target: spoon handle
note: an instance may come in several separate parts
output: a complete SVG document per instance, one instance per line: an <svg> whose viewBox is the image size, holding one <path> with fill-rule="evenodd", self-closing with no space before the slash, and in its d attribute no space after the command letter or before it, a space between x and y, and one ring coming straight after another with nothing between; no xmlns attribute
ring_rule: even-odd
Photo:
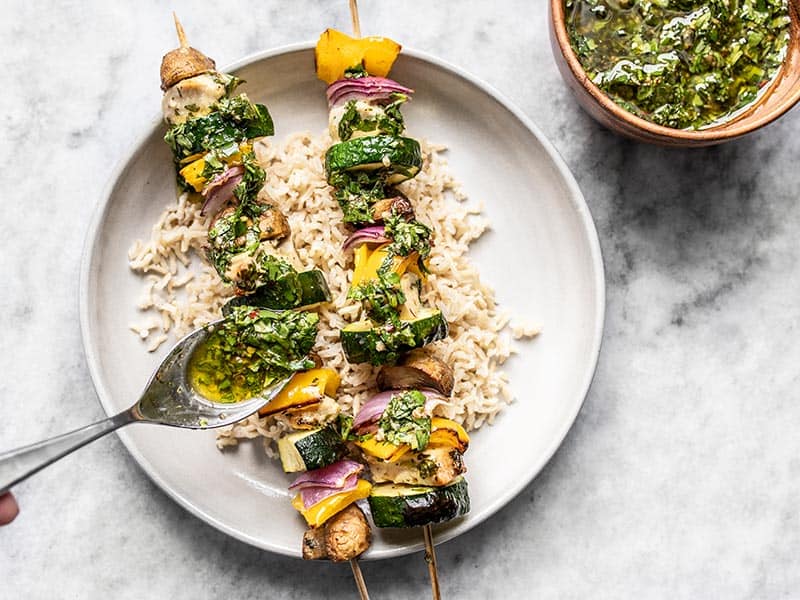
<svg viewBox="0 0 800 600"><path fill-rule="evenodd" d="M0 454L0 495L10 490L14 486L40 470L74 451L93 441L122 426L137 420L132 411L128 410L106 419L44 441L23 447Z"/></svg>

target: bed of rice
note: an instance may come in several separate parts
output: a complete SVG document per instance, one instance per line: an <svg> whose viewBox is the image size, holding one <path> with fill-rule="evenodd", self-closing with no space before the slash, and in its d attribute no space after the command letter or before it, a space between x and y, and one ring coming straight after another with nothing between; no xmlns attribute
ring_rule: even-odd
<svg viewBox="0 0 800 600"><path fill-rule="evenodd" d="M513 352L509 338L535 337L539 330L533 325L518 325L505 332L510 318L499 310L492 289L481 283L477 270L466 257L470 245L490 226L477 204L467 202L443 157L444 148L421 141L425 164L417 177L401 185L414 207L418 219L434 228L434 245L430 259L430 273L422 299L441 308L450 325L450 337L427 348L452 367L456 379L452 402L436 412L456 420L472 431L491 421L513 398L501 366ZM334 300L318 309L321 319L315 349L326 365L340 373L342 382L337 399L345 411L355 411L373 393L377 369L368 365L351 365L345 359L338 339L340 327L360 318L360 304L346 299L353 254L340 249L349 232L324 177L323 158L331 139L296 133L281 143L266 140L255 144L256 155L268 174L262 194L287 215L291 226L291 240L282 244L277 251L293 260L298 268L324 270ZM130 326L151 352L173 336L174 340L218 317L221 306L233 294L203 257L209 220L199 215L199 206L184 195L166 209L153 228L150 241L136 241L129 250L130 268L144 276L145 284L139 308L147 314L144 321ZM272 418L255 416L220 432L217 439L219 448L237 444L240 439L263 438L267 451L285 429Z"/></svg>

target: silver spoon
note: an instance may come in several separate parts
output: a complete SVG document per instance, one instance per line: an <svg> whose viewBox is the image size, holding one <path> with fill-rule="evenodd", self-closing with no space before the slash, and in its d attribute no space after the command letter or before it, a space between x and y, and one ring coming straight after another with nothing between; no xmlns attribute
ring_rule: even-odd
<svg viewBox="0 0 800 600"><path fill-rule="evenodd" d="M137 403L127 410L103 420L57 437L0 454L0 495L45 467L89 443L123 426L136 422L146 422L183 428L196 429L217 428L235 423L256 412L279 393L289 381L290 377L282 379L267 387L256 397L239 402L223 404L213 402L198 394L187 380L187 365L196 347L206 339L224 319L221 319L191 333L176 344L155 371Z"/></svg>

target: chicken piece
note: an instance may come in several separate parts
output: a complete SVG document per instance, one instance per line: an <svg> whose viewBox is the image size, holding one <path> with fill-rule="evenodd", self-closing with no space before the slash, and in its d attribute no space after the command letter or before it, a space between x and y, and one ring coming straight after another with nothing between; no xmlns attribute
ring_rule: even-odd
<svg viewBox="0 0 800 600"><path fill-rule="evenodd" d="M357 557L367 550L371 542L371 529L362 510L356 504L352 504L320 526L310 528L304 533L302 554L304 559L309 560L329 559L336 562L347 561Z"/></svg>
<svg viewBox="0 0 800 600"><path fill-rule="evenodd" d="M372 218L378 222L383 221L385 215L393 213L406 219L412 219L414 216L413 208L409 200L404 195L399 195L394 197L381 199L375 202L372 207Z"/></svg>
<svg viewBox="0 0 800 600"><path fill-rule="evenodd" d="M439 359L429 355L423 349L415 349L406 355L397 366L384 365L380 370L377 376L377 384L380 390L433 388L445 396L450 396L454 386L454 375L452 370L449 366Z"/></svg>
<svg viewBox="0 0 800 600"><path fill-rule="evenodd" d="M376 123L376 128L368 130L361 130L357 129L351 132L351 139L372 136L378 133L377 124L380 118L385 117L386 113L384 107L379 104L364 100L357 100L353 105L360 118L365 121L371 121ZM339 126L342 119L350 107L350 103L344 103L332 108L329 113L329 131L334 143L342 141L339 135Z"/></svg>
<svg viewBox="0 0 800 600"><path fill-rule="evenodd" d="M391 482L401 484L439 486L444 486L453 481L457 476L466 472L466 467L463 461L463 454L456 449L444 446L428 448L420 452L408 453L396 462L389 462L365 455L374 483Z"/></svg>
<svg viewBox="0 0 800 600"><path fill-rule="evenodd" d="M276 415L276 420L286 424L290 429L303 430L315 429L323 426L333 421L338 415L341 409L340 405L333 399L324 395L319 402L303 408L297 409L290 409Z"/></svg>
<svg viewBox="0 0 800 600"><path fill-rule="evenodd" d="M290 227L287 219L280 210L270 205L266 205L258 220L258 225L260 232L260 237L261 241L273 239L278 240L287 237L290 233Z"/></svg>
<svg viewBox="0 0 800 600"><path fill-rule="evenodd" d="M208 114L214 104L226 94L226 81L222 75L214 73L204 73L199 75L182 80L167 89L162 100L162 110L165 121L170 125L174 125L182 123L193 117L203 116Z"/></svg>

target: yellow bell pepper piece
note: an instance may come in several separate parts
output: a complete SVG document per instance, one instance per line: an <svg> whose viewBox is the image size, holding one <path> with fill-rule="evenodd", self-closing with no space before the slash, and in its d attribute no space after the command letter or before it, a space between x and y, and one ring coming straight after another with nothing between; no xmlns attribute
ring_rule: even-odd
<svg viewBox="0 0 800 600"><path fill-rule="evenodd" d="M368 262L371 252L368 244L362 244L354 251L354 268L352 285L356 285L362 280L365 273L366 265Z"/></svg>
<svg viewBox="0 0 800 600"><path fill-rule="evenodd" d="M202 175L206 165L205 158L206 154L200 155L194 155L201 158L194 160L180 170L181 175L187 183L197 192L201 192L207 180ZM252 145L246 142L239 145L239 151L234 153L226 158L225 162L229 166L242 163L242 154L246 154L252 151Z"/></svg>
<svg viewBox="0 0 800 600"><path fill-rule="evenodd" d="M429 439L428 446L446 446L456 448L463 452L467 449L469 442L469 436L461 425L451 420L434 416L431 420L431 434ZM366 453L387 462L396 462L412 449L405 443L399 446L383 441L378 441L373 437L355 443Z"/></svg>
<svg viewBox="0 0 800 600"><path fill-rule="evenodd" d="M296 408L310 405L318 402L322 395L334 396L340 384L341 379L337 372L328 368L319 368L301 372L295 373L292 378L283 390L265 406L258 411L261 416L265 416L286 410L290 408Z"/></svg>
<svg viewBox="0 0 800 600"><path fill-rule="evenodd" d="M449 419L438 417L432 417L431 424L432 433L441 430L449 430L454 432L459 440L464 443L469 443L470 439L465 429L459 424Z"/></svg>
<svg viewBox="0 0 800 600"><path fill-rule="evenodd" d="M401 45L388 38L379 37L353 38L337 30L327 29L321 34L315 50L316 67L318 78L329 84L344 77L345 70L361 64L371 76L386 77L401 50Z"/></svg>
<svg viewBox="0 0 800 600"><path fill-rule="evenodd" d="M402 48L402 46L393 40L384 37L372 36L373 37L362 38L363 62L364 67L370 75L378 77L387 77L394 63Z"/></svg>
<svg viewBox="0 0 800 600"><path fill-rule="evenodd" d="M365 453L385 461L395 462L410 450L409 446L405 444L399 446L385 441L377 441L373 436L365 440L355 442Z"/></svg>
<svg viewBox="0 0 800 600"><path fill-rule="evenodd" d="M292 506L302 514L309 526L317 527L323 524L329 519L354 502L360 499L368 497L372 486L367 480L360 479L354 489L332 495L306 509L303 504L301 494L297 494L292 501Z"/></svg>
<svg viewBox="0 0 800 600"><path fill-rule="evenodd" d="M185 165L193 162L201 158L206 154L202 152L200 152L189 156L182 159L179 164L181 165Z"/></svg>
<svg viewBox="0 0 800 600"><path fill-rule="evenodd" d="M364 282L378 278L378 270L386 259L388 255L388 249L389 244L385 243L372 250L370 250L367 244L362 244L355 252L355 263L351 285L354 287ZM416 267L418 256L416 252L412 252L408 257L396 256L392 257L393 265L392 270L401 277L406 271Z"/></svg>
<svg viewBox="0 0 800 600"><path fill-rule="evenodd" d="M180 169L180 174L189 186L190 185L196 192L201 192L206 181L202 174L205 168L205 160L201 158Z"/></svg>

